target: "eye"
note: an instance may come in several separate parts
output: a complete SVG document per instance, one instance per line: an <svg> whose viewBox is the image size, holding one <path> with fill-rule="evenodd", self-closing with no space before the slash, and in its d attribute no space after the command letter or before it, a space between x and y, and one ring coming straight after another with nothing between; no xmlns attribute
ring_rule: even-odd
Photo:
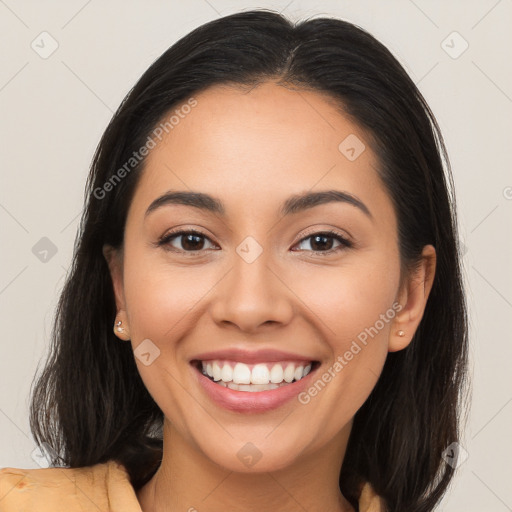
<svg viewBox="0 0 512 512"><path fill-rule="evenodd" d="M352 243L344 237L338 233L333 231L327 231L325 232L321 232L315 233L304 238L300 241L298 245L302 245L304 244L309 245L310 249L306 248L301 250L309 250L316 253L330 254L346 248L352 247ZM338 245L333 247L334 242L338 242Z"/></svg>
<svg viewBox="0 0 512 512"><path fill-rule="evenodd" d="M200 251L205 248L205 241L211 244L211 249L216 247L207 236L200 232L195 230L183 230L181 231L172 232L163 236L158 243L159 246L164 246L170 250L175 250L183 252L193 252ZM176 247L175 242L176 242L182 247Z"/></svg>
<svg viewBox="0 0 512 512"><path fill-rule="evenodd" d="M158 242L158 246L163 246L168 250L189 253L200 252L204 249L212 249L218 248L206 235L199 231L191 229L172 232L165 234ZM312 234L302 239L297 245L302 246L305 244L310 248L304 247L298 249L321 254L329 254L340 251L344 248L352 247L352 243L340 234L334 231L325 231ZM205 246L209 243L210 247ZM338 245L333 245L337 242ZM179 245L177 248L176 243Z"/></svg>

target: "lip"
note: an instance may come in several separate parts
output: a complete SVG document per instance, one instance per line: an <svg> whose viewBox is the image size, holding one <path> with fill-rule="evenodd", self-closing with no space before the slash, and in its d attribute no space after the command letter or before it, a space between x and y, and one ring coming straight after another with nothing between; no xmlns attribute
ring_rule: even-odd
<svg viewBox="0 0 512 512"><path fill-rule="evenodd" d="M203 374L199 367L195 365L191 361L191 368L199 384L209 398L222 408L235 412L248 414L261 413L268 411L274 410L295 398L309 386L320 365L318 361L308 375L297 381L272 390L255 392L239 391L230 389L217 384Z"/></svg>
<svg viewBox="0 0 512 512"><path fill-rule="evenodd" d="M292 360L307 363L315 361L314 357L309 358L299 354L271 349L266 349L254 351L236 348L230 348L222 350L206 352L197 355L190 359L190 361L197 360L201 361L214 360L230 360L247 364L253 364L269 362L276 362Z"/></svg>

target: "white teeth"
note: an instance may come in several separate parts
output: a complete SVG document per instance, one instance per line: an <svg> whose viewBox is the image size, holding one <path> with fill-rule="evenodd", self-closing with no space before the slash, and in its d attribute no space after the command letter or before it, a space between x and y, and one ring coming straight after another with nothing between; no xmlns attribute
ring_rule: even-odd
<svg viewBox="0 0 512 512"><path fill-rule="evenodd" d="M214 381L220 381L221 379L221 374L222 372L220 367L217 361L214 361L212 365L212 374L208 374L212 377L213 377Z"/></svg>
<svg viewBox="0 0 512 512"><path fill-rule="evenodd" d="M251 372L250 368L246 365L242 363L237 363L234 368L233 373L233 383L238 384L251 384Z"/></svg>
<svg viewBox="0 0 512 512"><path fill-rule="evenodd" d="M238 384L228 383L227 386L228 388L240 391L252 392L256 392L270 390L278 388L279 386L275 384L262 384L258 385L252 384L249 385L245 384Z"/></svg>
<svg viewBox="0 0 512 512"><path fill-rule="evenodd" d="M281 365L279 364L275 364L272 368L270 372L270 382L273 383L279 383L283 381L283 369Z"/></svg>
<svg viewBox="0 0 512 512"><path fill-rule="evenodd" d="M233 370L229 364L225 363L222 369L221 378L223 382L229 382L233 380Z"/></svg>
<svg viewBox="0 0 512 512"><path fill-rule="evenodd" d="M293 364L288 364L285 370L284 369L284 373L283 377L286 382L290 383L293 381L295 373L295 368Z"/></svg>
<svg viewBox="0 0 512 512"><path fill-rule="evenodd" d="M238 391L251 392L255 392L271 390L276 389L281 386L286 385L286 383L276 384L273 383L256 385L254 384L237 384L232 382L226 383L221 381L217 383L224 387L234 390Z"/></svg>
<svg viewBox="0 0 512 512"><path fill-rule="evenodd" d="M269 370L265 364L256 364L253 368L251 376L251 384L268 384L270 379Z"/></svg>
<svg viewBox="0 0 512 512"><path fill-rule="evenodd" d="M247 391L256 391L262 385L265 389L260 390L274 389L276 388L271 386L285 385L303 378L311 371L311 364L306 365L290 363L259 363L252 366L252 371L250 366L240 362L213 360L215 361L202 361L201 364L203 370L203 374L207 375L220 384L233 389L237 389Z"/></svg>

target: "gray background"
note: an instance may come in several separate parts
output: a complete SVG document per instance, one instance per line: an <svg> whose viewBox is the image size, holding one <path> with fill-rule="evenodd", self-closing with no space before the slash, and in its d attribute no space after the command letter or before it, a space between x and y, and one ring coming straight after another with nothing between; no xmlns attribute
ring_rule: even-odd
<svg viewBox="0 0 512 512"><path fill-rule="evenodd" d="M0 221L2 240L0 255L0 300L2 332L0 366L0 466L35 468L43 464L34 451L28 424L28 401L31 379L48 345L52 317L70 260L83 199L83 190L93 152L115 108L147 67L169 46L192 29L209 20L241 10L259 7L273 8L296 20L309 16L327 15L343 18L362 26L387 45L409 72L434 111L446 139L455 177L461 239L465 249L464 262L470 312L473 401L463 444L468 455L439 510L450 511L512 511L512 395L510 322L512 310L512 174L510 170L510 145L512 141L511 0L449 1L406 0L380 1L244 1L227 0L153 1L30 1L0 0L1 65L0 70L0 124L1 156Z"/></svg>

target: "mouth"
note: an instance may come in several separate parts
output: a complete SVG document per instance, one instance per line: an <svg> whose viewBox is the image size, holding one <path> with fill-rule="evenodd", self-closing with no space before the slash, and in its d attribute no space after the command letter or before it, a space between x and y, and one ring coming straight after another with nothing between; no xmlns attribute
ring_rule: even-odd
<svg viewBox="0 0 512 512"><path fill-rule="evenodd" d="M199 373L217 386L240 392L248 392L259 393L293 385L303 379L320 366L320 361L298 361L290 360L275 362L263 362L255 364L247 364L239 361L215 359L209 360L191 360L191 364Z"/></svg>

